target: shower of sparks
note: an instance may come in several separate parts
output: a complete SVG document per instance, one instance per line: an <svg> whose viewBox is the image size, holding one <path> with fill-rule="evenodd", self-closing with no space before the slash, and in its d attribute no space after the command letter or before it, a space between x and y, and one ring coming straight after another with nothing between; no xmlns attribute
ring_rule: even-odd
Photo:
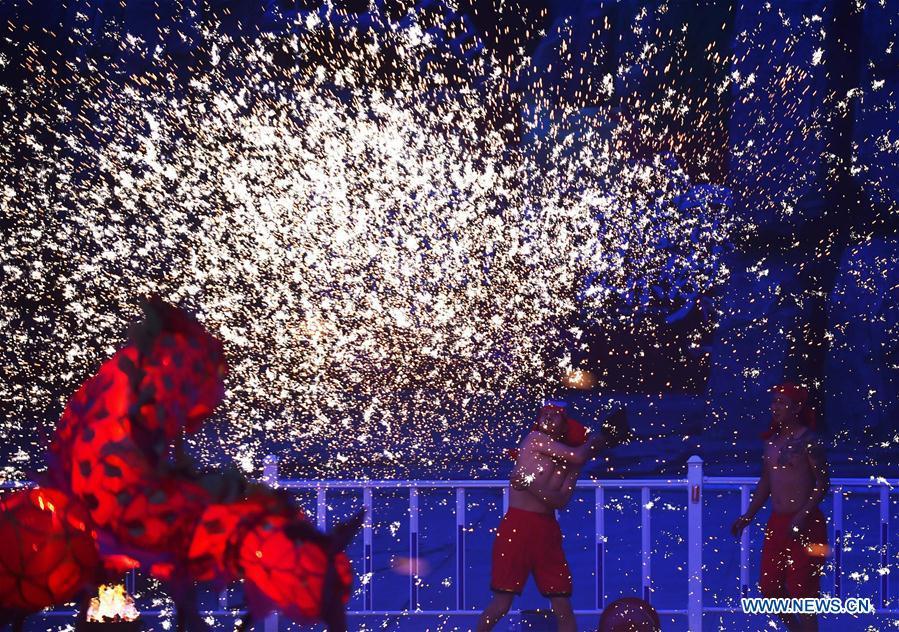
<svg viewBox="0 0 899 632"><path fill-rule="evenodd" d="M231 367L220 423L195 446L202 459L215 464L222 450L248 471L258 466L272 445L289 450L304 475L400 475L412 468L438 470L469 460L496 436L506 445L519 435L527 412L572 369L573 355L585 351L585 328L639 326L642 314L686 309L727 277L720 259L732 229L725 192L710 185L696 186L670 157L628 154L642 121L595 108L586 116L575 104L547 107L539 84L512 91L511 82L528 74L527 58L498 60L474 39L453 49L453 23L436 33L427 15L409 14L397 23L373 13L370 26L324 11L285 18L250 44L211 31L200 33L211 49L207 65L187 75L168 70L164 59L132 36L120 44L132 58L143 56L162 69L123 80L117 68L77 59L69 79L40 74L11 100L13 112L3 129L0 212L12 222L3 239L0 321L8 332L0 397L8 414L3 433L42 446L35 428L49 430L67 395L121 343L142 296L155 292L192 310L224 340ZM651 67L657 46L649 46L629 70ZM526 142L509 142L518 116ZM675 109L669 94L665 104L648 104L645 111Z"/></svg>

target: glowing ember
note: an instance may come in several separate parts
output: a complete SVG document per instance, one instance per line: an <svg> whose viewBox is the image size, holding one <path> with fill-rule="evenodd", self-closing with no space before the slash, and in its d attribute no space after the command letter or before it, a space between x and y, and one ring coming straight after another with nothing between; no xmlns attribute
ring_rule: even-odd
<svg viewBox="0 0 899 632"><path fill-rule="evenodd" d="M87 615L87 621L103 623L124 621L128 622L134 621L139 617L139 613L131 596L126 593L125 588L121 583L114 585L100 585L98 592L98 597L92 598L90 604Z"/></svg>

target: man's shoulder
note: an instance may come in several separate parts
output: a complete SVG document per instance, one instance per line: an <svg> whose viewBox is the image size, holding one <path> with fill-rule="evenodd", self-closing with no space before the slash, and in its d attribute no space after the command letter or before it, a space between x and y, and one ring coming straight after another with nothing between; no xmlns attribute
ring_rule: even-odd
<svg viewBox="0 0 899 632"><path fill-rule="evenodd" d="M548 443L552 442L552 438L542 432L536 430L532 430L523 439L520 447L523 452L539 452L541 448L545 447Z"/></svg>
<svg viewBox="0 0 899 632"><path fill-rule="evenodd" d="M825 447L821 436L816 432L810 429L802 435L801 439L806 451L810 457L817 459L823 459L825 456Z"/></svg>
<svg viewBox="0 0 899 632"><path fill-rule="evenodd" d="M530 430L521 443L529 443L546 441L550 441L551 439L548 435L538 430Z"/></svg>

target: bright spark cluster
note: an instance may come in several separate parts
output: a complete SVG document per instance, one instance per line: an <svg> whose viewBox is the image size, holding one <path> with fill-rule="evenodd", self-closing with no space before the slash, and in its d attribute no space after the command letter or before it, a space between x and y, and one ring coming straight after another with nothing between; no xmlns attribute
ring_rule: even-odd
<svg viewBox="0 0 899 632"><path fill-rule="evenodd" d="M0 397L8 414L4 434L42 446L34 428L50 429L66 397L120 344L143 296L153 292L190 308L224 340L231 367L222 426L197 447L213 463L221 449L248 469L259 468L263 442L287 449L305 476L401 475L411 468L440 470L482 451L485 439L505 446L522 431L521 411L530 411L571 366L585 328L636 323L647 310L677 310L718 285L727 275L720 259L732 227L721 189L694 185L679 166L666 156L643 159L627 154L624 139L640 122L593 111L595 124L571 124L581 115L575 105L524 108L521 103L539 101L539 93L511 93L510 78L525 71L527 59L497 60L472 42L463 68L446 32L436 32L413 13L396 23L378 14L367 28L343 15L305 14L246 45L210 31L211 64L187 77L165 69L126 81L87 62L73 81L36 74L32 86L14 97L16 124L3 130L2 162L10 166L0 190L0 212L12 222L3 238L0 319L8 330ZM526 142L510 143L511 125L521 115ZM130 37L121 46L140 52L141 43Z"/></svg>

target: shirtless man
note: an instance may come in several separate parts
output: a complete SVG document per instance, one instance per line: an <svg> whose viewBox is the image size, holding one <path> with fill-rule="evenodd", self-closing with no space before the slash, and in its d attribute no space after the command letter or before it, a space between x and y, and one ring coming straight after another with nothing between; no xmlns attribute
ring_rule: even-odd
<svg viewBox="0 0 899 632"><path fill-rule="evenodd" d="M815 416L808 403L809 390L791 383L786 383L774 388L774 397L771 405L772 419L770 429L762 435L766 442L763 455L762 473L746 513L738 518L732 526L732 533L738 538L770 496L772 503L772 513L767 525L762 555L760 587L763 597L818 597L827 539L825 520L818 506L829 490L829 476L823 448L815 430ZM816 632L818 628L816 615L779 614L789 631Z"/></svg>
<svg viewBox="0 0 899 632"><path fill-rule="evenodd" d="M566 415L563 403L551 403L540 410L536 423L521 445L510 482L509 510L500 523L493 549L491 587L494 597L480 617L477 628L478 632L490 631L509 610L515 595L520 595L529 575L533 574L540 593L549 599L560 631L576 631L576 622L570 600L572 588L571 576L562 546L562 536L554 511L565 506L571 498L582 466L597 454L602 447L613 445L627 433L622 413L615 417L617 425L604 426L603 433L588 439L585 428Z"/></svg>

